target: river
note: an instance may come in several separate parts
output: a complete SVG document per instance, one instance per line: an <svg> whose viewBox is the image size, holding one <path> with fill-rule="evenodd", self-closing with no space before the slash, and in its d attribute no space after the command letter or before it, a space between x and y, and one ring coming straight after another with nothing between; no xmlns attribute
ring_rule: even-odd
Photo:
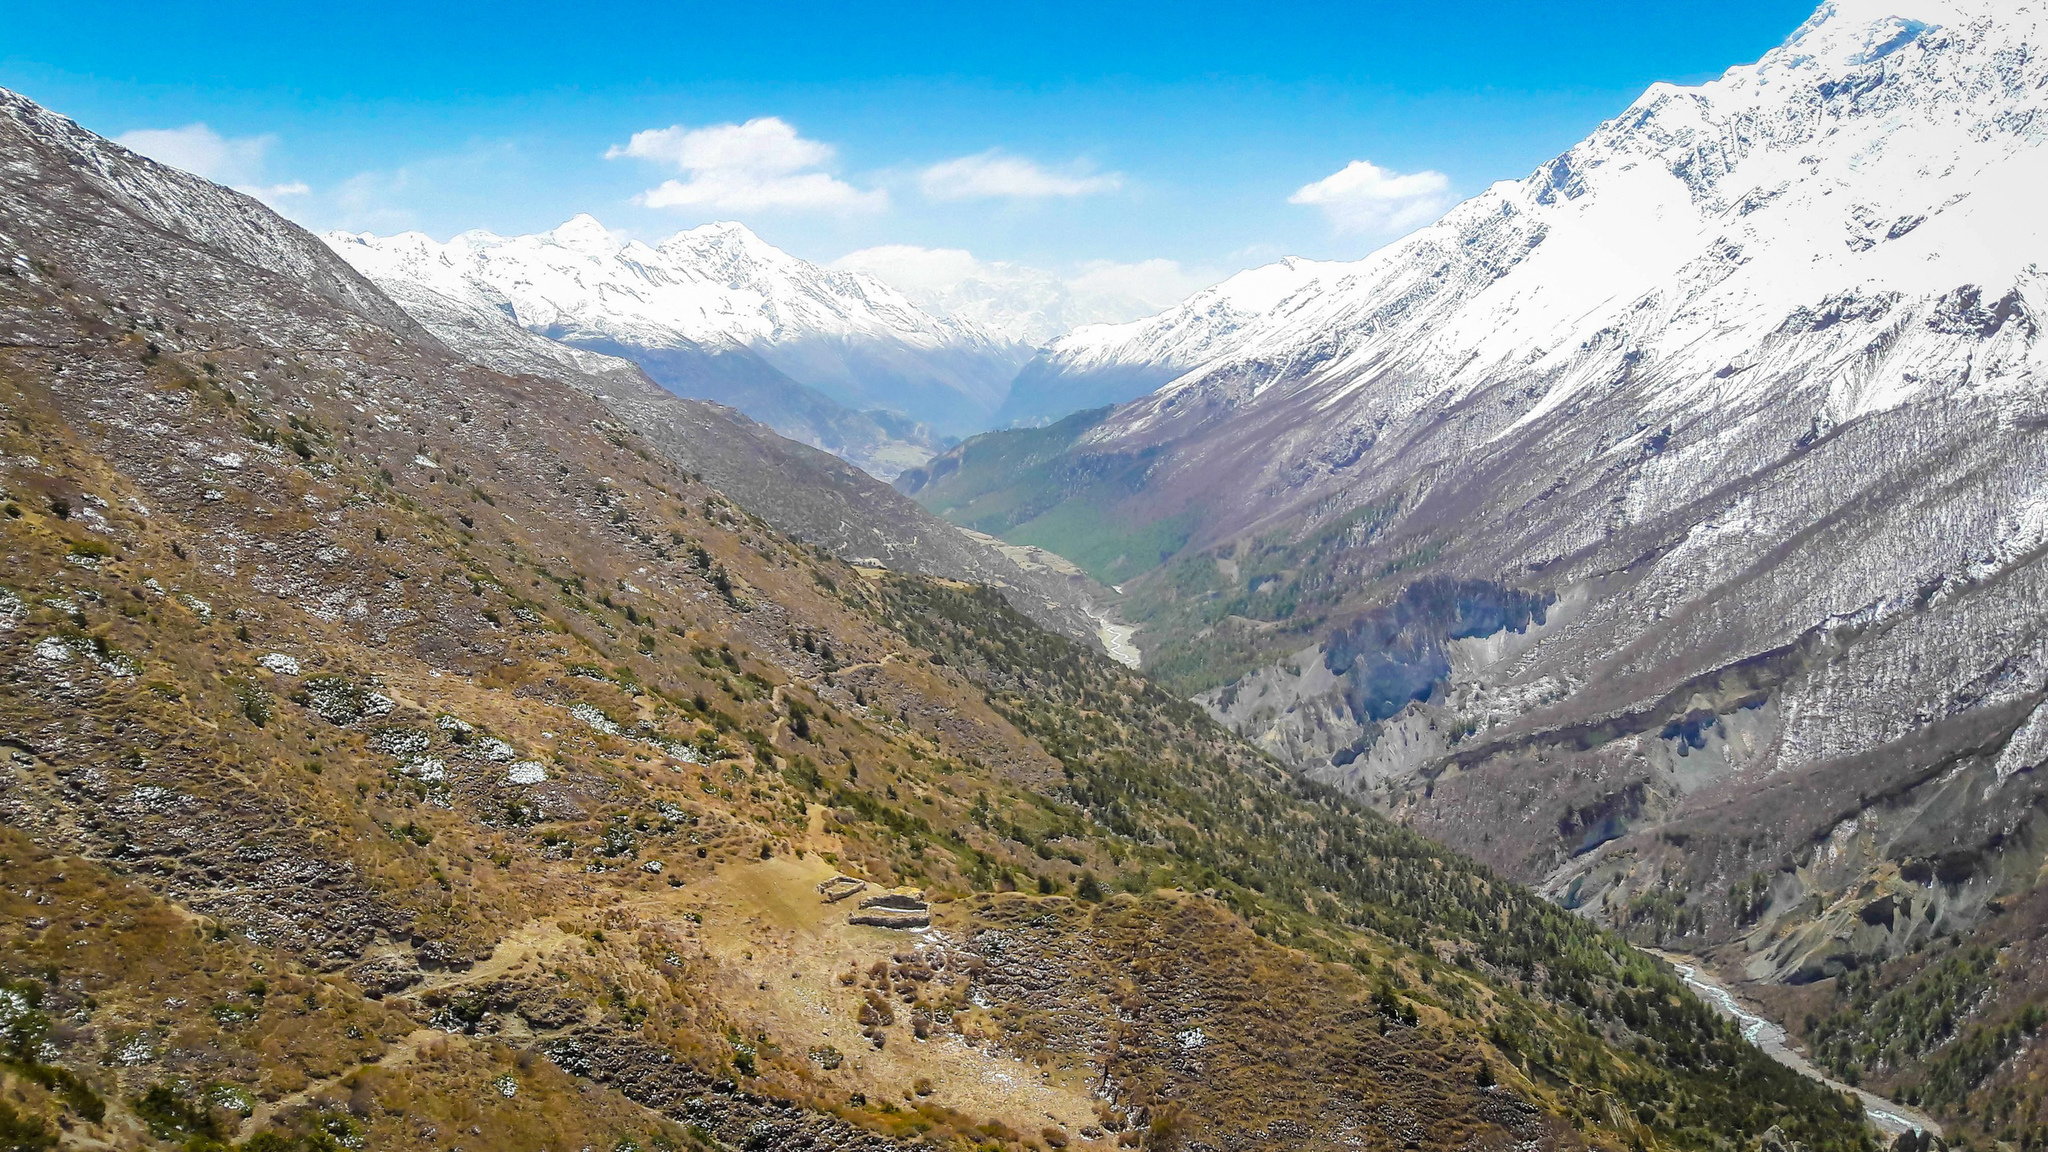
<svg viewBox="0 0 2048 1152"><path fill-rule="evenodd" d="M1872 1124L1890 1136L1915 1129L1942 1135L1941 1125L1918 1110L1864 1090L1846 1085L1826 1075L1790 1044L1785 1028L1745 1003L1693 958L1673 953L1654 952L1673 966L1683 981L1713 1008L1738 1022L1745 1039L1790 1068L1838 1090L1855 1094L1861 1101Z"/></svg>
<svg viewBox="0 0 2048 1152"><path fill-rule="evenodd" d="M1142 655L1134 640L1135 626L1115 622L1104 615L1095 615L1095 619L1098 626L1098 634L1111 658L1132 668L1138 668L1141 664Z"/></svg>

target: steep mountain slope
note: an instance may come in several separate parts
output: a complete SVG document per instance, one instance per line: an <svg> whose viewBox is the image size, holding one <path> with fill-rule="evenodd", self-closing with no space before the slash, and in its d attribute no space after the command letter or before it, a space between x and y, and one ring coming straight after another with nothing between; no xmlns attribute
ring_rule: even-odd
<svg viewBox="0 0 2048 1152"><path fill-rule="evenodd" d="M726 407L678 396L654 384L635 363L551 340L522 328L502 312L443 294L417 281L402 277L388 280L394 299L426 330L471 361L503 372L535 374L566 382L604 403L624 427L656 444L668 460L696 474L783 534L825 548L844 560L1001 587L1014 605L1047 627L1100 646L1103 622L1111 617L1117 595L1084 576L1019 563L930 514L873 477L834 456L787 440Z"/></svg>
<svg viewBox="0 0 2048 1152"><path fill-rule="evenodd" d="M615 240L595 219L581 215L551 232L511 239L474 231L441 245L415 232L386 238L337 234L327 238L337 251L382 285L405 282L478 307L501 310L529 329L572 344L633 358L663 384L683 394L728 403L784 432L892 474L931 451L931 439L913 421L952 435L985 428L1025 353L1019 346L960 321L933 315L872 276L811 265L770 246L739 223L712 224L675 234L657 246Z"/></svg>
<svg viewBox="0 0 2048 1152"><path fill-rule="evenodd" d="M627 430L593 396L551 379L486 370L421 334L343 267L331 283L280 273L159 220L91 175L121 165L165 204L197 187L5 92L0 107L0 734L0 1131L13 1146L290 1150L374 1147L949 1148L1780 1148L1789 1137L1821 1152L1870 1147L1852 1104L1766 1060L1652 960L1484 870L1288 774L1189 706L1013 613L993 590L851 566L781 536ZM318 242L247 200L234 201L269 250L324 267Z"/></svg>
<svg viewBox="0 0 2048 1152"><path fill-rule="evenodd" d="M1997 1134L1983 1107L1997 1097L2022 1132L2042 1121L2027 958L2040 948L2037 894L2048 640L2044 633L2044 309L2048 224L2035 203L2048 171L2048 16L2039 4L1859 3L1828 4L1778 51L1696 89L1659 85L1569 153L1359 263L1262 270L1148 322L1076 335L1051 353L1077 388L1110 371L1174 374L1157 392L1092 421L1050 456L1002 434L971 441L902 482L961 522L1085 558L1097 576L1124 583L1149 667L1276 753L1639 938L1716 953L1725 973L1800 986L1820 1022L1839 993L1857 1013L1930 970L1958 937L2013 949L1913 1047L1835 1029L1858 1072L1912 1094L1939 1080L1945 1118Z"/></svg>

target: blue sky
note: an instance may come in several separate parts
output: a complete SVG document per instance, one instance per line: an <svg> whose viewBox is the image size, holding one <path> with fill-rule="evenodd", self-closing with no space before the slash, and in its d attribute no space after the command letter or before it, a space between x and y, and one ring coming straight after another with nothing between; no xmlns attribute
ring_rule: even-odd
<svg viewBox="0 0 2048 1152"><path fill-rule="evenodd" d="M16 0L0 50L0 81L108 136L125 135L251 188L308 226L449 234L476 226L507 234L545 229L580 211L647 239L708 219L740 218L778 246L823 262L875 244L970 250L976 257L1071 271L1109 261L1199 280L1286 254L1354 258L1494 179L1518 177L1574 142L1656 80L1697 81L1766 52L1811 12L1811 0L1412 4L561 4L45 3Z"/></svg>

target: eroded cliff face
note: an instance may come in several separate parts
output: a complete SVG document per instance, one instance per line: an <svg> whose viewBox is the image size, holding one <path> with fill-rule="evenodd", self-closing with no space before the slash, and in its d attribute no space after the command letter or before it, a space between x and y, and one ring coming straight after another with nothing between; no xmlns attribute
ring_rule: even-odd
<svg viewBox="0 0 2048 1152"><path fill-rule="evenodd" d="M1491 720L1502 705L1477 699L1486 672L1546 625L1552 598L1485 582L1429 578L1409 585L1389 606L1367 612L1279 664L1268 666L1197 698L1211 714L1322 781L1360 789L1414 774L1470 732L1466 714L1482 711Z"/></svg>

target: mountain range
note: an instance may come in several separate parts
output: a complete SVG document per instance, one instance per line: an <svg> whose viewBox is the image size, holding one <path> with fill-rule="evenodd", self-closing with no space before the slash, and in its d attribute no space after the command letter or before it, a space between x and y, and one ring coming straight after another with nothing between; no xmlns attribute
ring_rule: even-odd
<svg viewBox="0 0 2048 1152"><path fill-rule="evenodd" d="M987 429L1029 348L969 322L926 311L872 275L818 266L783 253L737 223L710 224L674 234L656 246L618 239L585 214L548 233L508 238L470 231L442 245L417 232L390 236L331 234L326 239L344 258L403 301L448 300L470 308L497 310L530 331L568 345L628 358L676 394L728 403L787 435L833 452L884 478L929 457L944 437Z"/></svg>
<svg viewBox="0 0 2048 1152"><path fill-rule="evenodd" d="M1020 376L1086 410L1041 428L974 437L896 483L958 524L1062 554L1121 589L1150 673L1310 776L1336 785L1638 940L1696 954L1768 1004L1832 1071L1998 1130L1978 1109L2036 1124L2038 988L2048 896L2039 886L2048 692L2044 316L2048 167L2048 14L2040 4L1836 0L1759 61L1695 86L1658 84L1564 155L1460 204L1438 222L1355 263L1289 261L1241 274L1149 320L1080 329L1048 345Z"/></svg>
<svg viewBox="0 0 2048 1152"><path fill-rule="evenodd" d="M461 298L393 300L318 240L247 197L141 158L10 92L0 92L0 981L0 1138L9 1147L319 1152L348 1148L978 1149L1727 1148L1863 1152L1875 1144L1854 1101L1772 1061L1687 990L1674 969L1492 872L1302 778L1131 670L1035 624L976 573L920 573L955 547L1009 561L827 456L655 385L633 364L558 345ZM799 541L776 523L824 524L824 537Z"/></svg>
<svg viewBox="0 0 2048 1152"><path fill-rule="evenodd" d="M1178 301L1173 282L1183 275L1178 265L1158 259L1128 266L1095 261L1071 276L1010 261L981 261L965 250L885 245L854 251L832 262L831 267L869 273L901 290L921 307L975 327L1032 350L1084 325L1142 319ZM1159 274L1155 282L1135 283L1131 274ZM1005 405L1030 402L1013 390ZM1009 424L998 411L997 426Z"/></svg>
<svg viewBox="0 0 2048 1152"><path fill-rule="evenodd" d="M1657 84L1570 150L1357 262L1287 260L1235 276L1147 319L1071 327L1059 285L996 265L952 291L889 287L887 253L824 269L721 223L642 245L581 216L535 237L310 235L249 197L148 160L0 90L0 1146L326 1152L341 1148L1323 1149L1871 1152L2038 1148L2048 1133L2048 409L2041 318L2048 307L2048 5L2031 0L1830 0L1764 58L1697 85Z"/></svg>

